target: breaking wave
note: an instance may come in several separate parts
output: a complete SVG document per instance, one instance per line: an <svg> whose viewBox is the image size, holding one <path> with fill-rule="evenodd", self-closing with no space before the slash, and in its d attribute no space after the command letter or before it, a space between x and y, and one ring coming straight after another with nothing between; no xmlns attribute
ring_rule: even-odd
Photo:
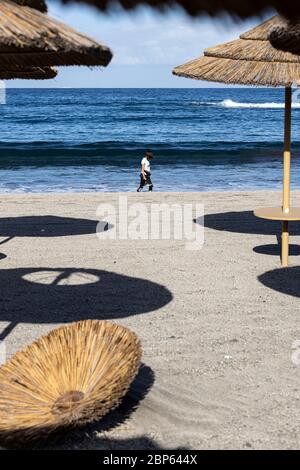
<svg viewBox="0 0 300 470"><path fill-rule="evenodd" d="M273 102L267 103L247 103L237 102L230 99L226 99L219 104L222 106L228 108L251 108L272 109L284 109L284 103L277 103ZM294 102L293 104L293 108L299 108L300 110L300 103Z"/></svg>

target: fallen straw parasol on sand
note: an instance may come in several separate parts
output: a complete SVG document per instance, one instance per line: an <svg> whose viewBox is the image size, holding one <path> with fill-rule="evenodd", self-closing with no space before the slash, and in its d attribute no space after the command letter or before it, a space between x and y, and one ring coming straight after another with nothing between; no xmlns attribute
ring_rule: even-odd
<svg viewBox="0 0 300 470"><path fill-rule="evenodd" d="M175 68L172 72L178 76L200 80L219 82L230 84L235 84L261 86L285 87L285 126L283 196L282 207L261 209L255 211L255 216L266 219L282 221L282 266L288 266L289 244L289 221L300 221L300 208L291 208L290 203L290 175L291 153L291 119L292 97L292 85L300 82L300 56L295 55L275 49L268 40L270 34L274 28L285 26L287 22L282 17L276 16L242 35L240 39L207 49L202 57Z"/></svg>
<svg viewBox="0 0 300 470"><path fill-rule="evenodd" d="M46 336L41 338L16 355L0 368L0 444L8 445L27 444L32 441L43 439L50 434L72 426L76 426L96 420L102 417L118 405L126 393L140 367L141 355L141 347L137 335L125 328L107 321L87 320L65 326L51 332Z"/></svg>
<svg viewBox="0 0 300 470"><path fill-rule="evenodd" d="M32 3L28 0L25 6L21 5L9 0L0 0L0 66L40 67L53 66L70 66L74 65L97 66L107 66L112 57L112 52L108 47L95 41L64 24L35 9L28 6L27 5Z"/></svg>

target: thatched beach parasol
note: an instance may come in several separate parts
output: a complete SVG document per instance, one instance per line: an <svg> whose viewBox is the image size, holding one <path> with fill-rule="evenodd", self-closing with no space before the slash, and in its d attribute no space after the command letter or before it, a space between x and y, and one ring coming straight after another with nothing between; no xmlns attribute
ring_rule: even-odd
<svg viewBox="0 0 300 470"><path fill-rule="evenodd" d="M141 358L141 348L139 340L133 332L121 326L107 321L87 320L65 326L51 332L17 354L0 368L0 444L7 444L26 443L44 438L56 431L100 419L120 403L139 369Z"/></svg>
<svg viewBox="0 0 300 470"><path fill-rule="evenodd" d="M5 66L37 67L75 65L98 66L107 66L112 57L112 53L109 48L95 41L47 15L28 6L21 6L9 0L0 0L0 66Z"/></svg>
<svg viewBox="0 0 300 470"><path fill-rule="evenodd" d="M225 12L245 18L254 15L261 14L266 8L275 8L278 12L291 18L295 18L295 16L300 15L300 3L294 0L257 0L253 1L229 0L141 0L61 0L65 3L70 3L74 2L81 3L86 3L97 7L102 10L106 10L111 5L118 3L126 9L131 9L137 6L144 5L155 7L164 10L169 7L180 6L189 14L193 16L206 13L214 15Z"/></svg>
<svg viewBox="0 0 300 470"><path fill-rule="evenodd" d="M300 57L287 52L279 51L272 46L268 39L271 30L275 27L280 27L286 22L280 17L276 16L244 34L238 40L214 47L206 50L203 57L189 62L174 69L173 73L179 76L201 80L234 84L264 86L285 87L285 127L283 196L282 207L262 209L255 211L255 215L265 219L282 221L282 264L288 267L289 237L289 221L300 220L300 209L290 207L290 175L291 153L291 119L292 97L292 85L300 82Z"/></svg>
<svg viewBox="0 0 300 470"><path fill-rule="evenodd" d="M57 71L50 67L41 68L39 67L11 67L1 68L0 66L0 80L24 79L29 80L43 80L52 79L57 76Z"/></svg>

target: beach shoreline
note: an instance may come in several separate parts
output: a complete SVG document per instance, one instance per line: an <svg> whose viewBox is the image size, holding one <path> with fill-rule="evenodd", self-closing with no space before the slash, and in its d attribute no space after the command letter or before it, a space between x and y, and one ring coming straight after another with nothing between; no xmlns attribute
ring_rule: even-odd
<svg viewBox="0 0 300 470"><path fill-rule="evenodd" d="M23 90L12 89L0 116L2 133L0 145L0 193L36 193L74 191L134 191L139 184L140 163L146 149L150 149L155 155L152 168L155 191L227 191L259 189L266 190L280 189L283 157L284 92L280 89L229 88L211 89L194 88L190 89L110 89L83 89L79 91L75 89ZM293 103L292 142L293 155L298 155L300 147L297 125L297 117L300 110L300 103ZM298 188L299 158L292 158L291 186Z"/></svg>
<svg viewBox="0 0 300 470"><path fill-rule="evenodd" d="M280 232L280 224L256 219L251 212L260 207L281 206L281 191L256 191L252 192L160 193L124 193L0 194L0 250L1 312L0 331L6 331L5 343L8 357L42 335L59 325L86 318L114 320L138 333L143 347L143 368L123 405L101 423L71 432L55 443L42 448L77 449L298 449L300 444L297 423L299 419L299 367L293 359L295 341L300 340L299 314L300 280L300 231L297 223L292 225L290 268L281 269L276 235ZM143 203L148 209L153 204L203 204L205 211L205 242L202 249L192 252L186 249L184 240L126 240L100 239L96 236L97 210L102 204L110 204L117 208L120 196L126 195L128 204ZM292 191L293 205L300 206L300 191Z"/></svg>

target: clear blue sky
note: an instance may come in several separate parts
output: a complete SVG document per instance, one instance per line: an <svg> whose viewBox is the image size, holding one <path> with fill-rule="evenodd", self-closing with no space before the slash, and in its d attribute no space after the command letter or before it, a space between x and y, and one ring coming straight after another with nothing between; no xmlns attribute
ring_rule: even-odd
<svg viewBox="0 0 300 470"><path fill-rule="evenodd" d="M129 87L185 87L210 86L204 83L172 76L172 68L202 54L205 48L220 43L237 38L239 34L255 25L261 18L256 18L242 22L233 22L230 18L214 19L206 17L191 19L180 10L176 10L164 15L147 8L141 8L134 12L115 11L108 14L102 13L91 7L80 5L65 6L53 0L48 1L50 15L65 22L81 31L111 47L114 54L113 60L107 68L91 70L85 67L69 68L60 68L58 77L54 80L36 82L32 81L11 81L6 84L10 87Z"/></svg>

